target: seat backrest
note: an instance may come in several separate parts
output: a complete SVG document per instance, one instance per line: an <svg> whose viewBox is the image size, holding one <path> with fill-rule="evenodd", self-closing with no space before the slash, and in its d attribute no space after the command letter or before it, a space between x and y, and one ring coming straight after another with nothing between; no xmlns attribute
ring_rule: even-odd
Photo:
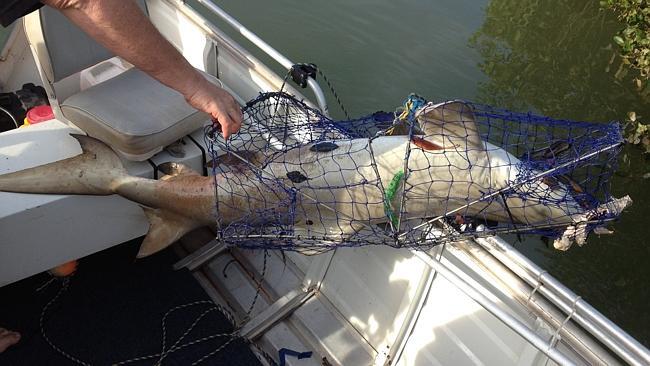
<svg viewBox="0 0 650 366"><path fill-rule="evenodd" d="M46 46L51 67L51 76L47 75L51 82L55 82L112 57L112 53L91 38L79 28L68 20L62 13L50 7L45 6L40 13L43 36Z"/></svg>
<svg viewBox="0 0 650 366"><path fill-rule="evenodd" d="M26 34L30 43L34 48L43 71L49 82L54 83L112 57L112 53L96 42L78 27L71 22L60 12L51 7L45 6L37 13L29 15L25 21ZM137 0L138 4L147 14L145 0Z"/></svg>

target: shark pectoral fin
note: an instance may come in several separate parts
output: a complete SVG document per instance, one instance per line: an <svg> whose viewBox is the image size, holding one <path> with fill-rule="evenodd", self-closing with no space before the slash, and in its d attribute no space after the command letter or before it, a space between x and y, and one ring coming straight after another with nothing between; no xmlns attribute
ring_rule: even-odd
<svg viewBox="0 0 650 366"><path fill-rule="evenodd" d="M143 207L145 213L150 223L150 227L137 255L137 258L142 258L148 256L164 249L178 240L184 235L190 231L200 226L195 221L168 211Z"/></svg>

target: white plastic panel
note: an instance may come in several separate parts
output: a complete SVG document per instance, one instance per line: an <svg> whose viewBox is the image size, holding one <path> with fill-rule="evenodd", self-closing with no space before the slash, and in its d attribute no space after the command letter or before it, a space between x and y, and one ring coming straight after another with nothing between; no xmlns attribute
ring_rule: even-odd
<svg viewBox="0 0 650 366"><path fill-rule="evenodd" d="M211 72L210 67L215 67L216 56L213 43L207 38L205 33L191 21L177 10L171 7L163 1L147 1L147 8L149 13L149 17L152 22L165 37L169 41L177 48L190 63L194 67L204 71Z"/></svg>
<svg viewBox="0 0 650 366"><path fill-rule="evenodd" d="M318 256L308 256L293 252L289 252L285 254L303 273L307 273L309 267L312 263Z"/></svg>
<svg viewBox="0 0 650 366"><path fill-rule="evenodd" d="M103 197L17 194L0 192L0 277L0 286L10 283L51 268L67 261L85 256L143 235L148 231L148 224L141 209L138 205L116 196ZM82 153L79 144L69 133L77 131L56 120L0 134L0 174L21 170L72 157Z"/></svg>
<svg viewBox="0 0 650 366"><path fill-rule="evenodd" d="M69 134L74 133L79 133L79 131L70 127L63 123L56 120L52 120L27 127L8 131L0 134L0 174L5 174L69 158L81 154L81 148L77 140Z"/></svg>
<svg viewBox="0 0 650 366"><path fill-rule="evenodd" d="M10 216L0 215L0 286L5 285L49 269L71 260L83 257L143 235L148 231L148 224L141 208L137 205L117 196L98 197L94 196L74 196L32 195L0 193L0 202L4 205L15 207L17 202L31 207Z"/></svg>
<svg viewBox="0 0 650 366"><path fill-rule="evenodd" d="M500 365L513 364L519 356L510 349L514 343L522 345L522 343L514 333L506 340L503 333L508 333L508 329L486 312L477 304L463 294L442 277L438 276L434 283L429 299L422 312L417 325L409 339L399 364L404 366L409 365L454 364L458 365L471 364ZM495 352L497 349L505 352Z"/></svg>
<svg viewBox="0 0 650 366"><path fill-rule="evenodd" d="M7 92L11 92L21 89L23 84L31 82L37 85L41 85L41 80L36 68L36 65L30 49L28 45L21 21L19 21L14 28L14 35L7 40L8 43L0 60L0 90Z"/></svg>
<svg viewBox="0 0 650 366"><path fill-rule="evenodd" d="M298 308L288 317L267 330L258 342L276 349L287 348L302 351L314 351L314 358L307 360L298 360L294 358L287 358L287 364L302 365L320 364L320 355L327 355L329 362L333 365L371 365L375 352L356 331L321 294L317 293ZM221 296L229 302L240 314L248 309L254 298L256 284L249 276L260 278L264 259L264 252L260 250L234 250L229 254L224 254L214 259L208 266L210 270L208 274ZM265 288L257 300L252 316L259 314L269 307L273 301L293 290L301 287L301 279L291 263L284 263L279 252L270 251L267 260L267 269L263 281Z"/></svg>
<svg viewBox="0 0 650 366"><path fill-rule="evenodd" d="M382 349L393 343L404 321L409 305L414 299L415 293L425 265L406 250L397 250L389 247L373 246L361 248L341 248L337 250L323 283L321 291L366 340L376 349Z"/></svg>
<svg viewBox="0 0 650 366"><path fill-rule="evenodd" d="M212 283L217 285L217 290L232 307L234 311L242 316L249 309L255 298L256 291L255 287L237 262L233 261L233 257L227 254L224 254L217 257L207 265L208 275ZM250 315L255 316L264 310L270 304L265 293L261 293L259 298L256 300L255 305Z"/></svg>
<svg viewBox="0 0 650 366"><path fill-rule="evenodd" d="M484 309L443 277L439 275L434 281L427 301L424 306L412 333L408 339L404 350L397 364L402 366L433 365L525 365L536 364L545 357L521 337ZM446 257L454 258L448 251L441 262L453 267ZM472 271L464 267L464 274L471 275ZM506 304L495 298L496 302L507 308ZM483 280L478 276L471 276L475 279Z"/></svg>
<svg viewBox="0 0 650 366"><path fill-rule="evenodd" d="M337 311L326 304L323 296L317 295L309 300L294 312L290 319L298 321L305 327L302 334L324 350L323 354L330 354L329 360L332 364L349 365L371 365L376 355L375 351L365 341L352 326L343 319Z"/></svg>
<svg viewBox="0 0 650 366"><path fill-rule="evenodd" d="M285 262L279 251L268 251L266 262L266 272L264 275L264 282L268 289L270 295L274 301L300 286L301 280L299 274L295 273L293 268L290 264ZM259 277L261 277L264 266L264 250L235 250L232 255Z"/></svg>

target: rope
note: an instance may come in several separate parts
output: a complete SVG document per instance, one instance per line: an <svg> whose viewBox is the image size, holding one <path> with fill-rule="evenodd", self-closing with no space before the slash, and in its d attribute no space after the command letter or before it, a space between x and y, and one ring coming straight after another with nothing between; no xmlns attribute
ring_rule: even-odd
<svg viewBox="0 0 650 366"><path fill-rule="evenodd" d="M294 65L288 71L283 80L283 82L278 92L283 92L287 79L291 76L297 73L300 75L300 80L294 79L302 88L306 87L308 78L315 76L314 72L322 77L343 113L348 121L350 118L349 114L335 89L323 71L314 64L299 63Z"/></svg>
<svg viewBox="0 0 650 366"><path fill-rule="evenodd" d="M234 331L213 334L197 339L181 343L210 312L219 311L235 325L234 317L230 311L219 305L207 300L200 300L176 306L168 310L164 315L161 322L162 335L160 352L136 357L112 363L111 366L120 366L152 359L157 359L155 365L160 366L169 355L185 348L217 338L228 338L223 344L193 362L192 366L200 364L220 352L237 339L242 339L238 333L245 322L249 320L260 295L267 269L268 252L264 251L263 267L260 278L257 282L255 295L245 314L240 326L235 326ZM209 305L209 307L198 315L175 342L168 349L167 344L167 324L169 316L174 312L201 305ZM56 294L42 309L39 320L39 326L42 337L53 350L74 363L83 366L92 366L91 364L69 353L55 343L47 336L45 325L48 311L69 288L70 277L66 277L61 280L61 287ZM54 282L57 279L53 277L39 287L35 291L41 291ZM259 349L258 351L272 360L270 356Z"/></svg>
<svg viewBox="0 0 650 366"><path fill-rule="evenodd" d="M406 99L403 103L402 111L397 118L400 120L407 121L411 122L415 120L415 115L417 111L427 103L426 99L412 92Z"/></svg>
<svg viewBox="0 0 650 366"><path fill-rule="evenodd" d="M568 322L573 316L576 313L577 309L577 302L581 300L581 296L577 296L574 300L572 304L572 309L571 311L558 328L554 334L548 347L547 351L549 351L557 345L557 343L560 339L560 334L561 330L565 327Z"/></svg>
<svg viewBox="0 0 650 366"><path fill-rule="evenodd" d="M543 286L542 277L549 272L545 271L542 271L538 274L537 278L537 282L535 286L527 298L526 303L527 307L529 305L531 300L537 291Z"/></svg>
<svg viewBox="0 0 650 366"><path fill-rule="evenodd" d="M330 82L329 80L322 71L321 69L318 69L318 74L321 76L328 86L329 89L337 102L337 103L343 112L347 120L351 119L348 112L347 111L338 95L333 86Z"/></svg>
<svg viewBox="0 0 650 366"><path fill-rule="evenodd" d="M51 306L53 306L62 295L68 290L70 282L70 277L64 277L61 281L61 286L56 294L43 308L40 315L39 320L39 327L41 335L48 345L55 351L69 360L77 364L85 366L92 366L88 363L83 361L67 352L60 347L55 344L47 335L45 329L45 319L47 312ZM39 291L51 283L53 282L50 280L44 285L40 287L36 290Z"/></svg>

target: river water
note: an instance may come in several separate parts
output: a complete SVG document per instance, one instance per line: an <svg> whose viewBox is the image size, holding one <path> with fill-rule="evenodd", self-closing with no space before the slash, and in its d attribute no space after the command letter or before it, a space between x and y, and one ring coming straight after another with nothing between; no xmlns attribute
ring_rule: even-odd
<svg viewBox="0 0 650 366"><path fill-rule="evenodd" d="M636 91L630 77L621 66L612 37L621 26L610 13L600 10L597 1L589 0L427 0L328 0L273 0L219 0L217 3L294 62L312 62L318 65L334 85L350 114L356 116L379 110L394 110L411 91L437 101L461 98L520 111L534 111L551 117L600 122L624 119L629 110L650 118L649 98ZM611 236L591 236L585 246L572 248L566 253L547 248L539 239L531 238L515 246L643 343L650 346L650 315L647 285L650 278L650 192L650 182L642 178L650 169L645 158L637 148L626 148L612 188L614 195L629 194L635 202L612 227L616 233ZM336 117L336 104L332 99L329 106Z"/></svg>

